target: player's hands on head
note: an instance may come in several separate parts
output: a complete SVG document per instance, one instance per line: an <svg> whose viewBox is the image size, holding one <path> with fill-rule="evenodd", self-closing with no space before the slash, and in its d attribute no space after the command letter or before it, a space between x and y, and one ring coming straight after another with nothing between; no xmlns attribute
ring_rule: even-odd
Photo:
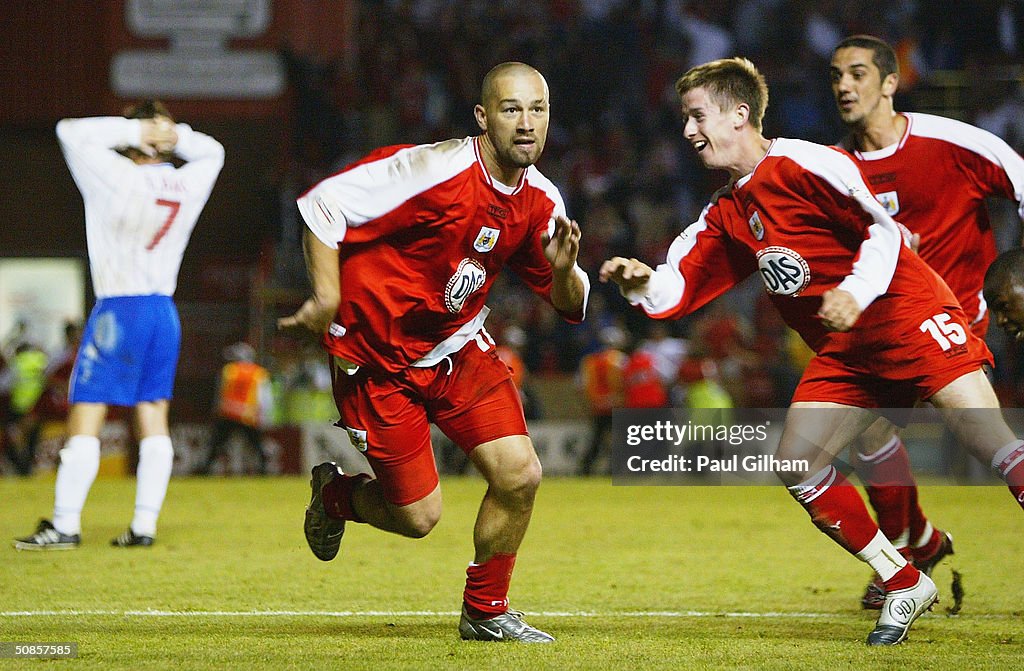
<svg viewBox="0 0 1024 671"><path fill-rule="evenodd" d="M317 340L326 333L329 326L334 317L337 306L332 306L320 301L315 297L309 297L293 315L277 319L277 329L291 336L307 339L312 337Z"/></svg>
<svg viewBox="0 0 1024 671"><path fill-rule="evenodd" d="M823 325L830 331L845 332L851 329L859 317L862 311L852 294L844 290L834 288L825 292L822 296L822 303L818 313Z"/></svg>
<svg viewBox="0 0 1024 671"><path fill-rule="evenodd" d="M603 283L611 281L620 286L620 291L624 294L641 289L646 285L653 273L653 268L634 258L628 259L621 257L614 257L603 263L599 271L599 280Z"/></svg>
<svg viewBox="0 0 1024 671"><path fill-rule="evenodd" d="M171 120L165 117L157 117L142 120L141 143L140 149L149 156L172 153L178 142L178 137L175 125Z"/></svg>
<svg viewBox="0 0 1024 671"><path fill-rule="evenodd" d="M557 216L555 220L555 226L553 235L544 233L541 240L545 256L551 265L554 272L569 272L576 263L579 250L579 245L581 233L578 223L563 216Z"/></svg>

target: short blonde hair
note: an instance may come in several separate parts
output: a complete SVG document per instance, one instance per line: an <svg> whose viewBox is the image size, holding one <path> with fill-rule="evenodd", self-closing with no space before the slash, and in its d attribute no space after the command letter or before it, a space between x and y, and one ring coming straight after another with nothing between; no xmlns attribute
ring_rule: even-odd
<svg viewBox="0 0 1024 671"><path fill-rule="evenodd" d="M762 122L768 102L768 89L764 77L750 60L740 57L736 57L709 62L692 68L676 81L675 88L680 97L693 89L704 88L712 99L723 109L742 103L748 104L750 111L750 123L758 131L762 131Z"/></svg>

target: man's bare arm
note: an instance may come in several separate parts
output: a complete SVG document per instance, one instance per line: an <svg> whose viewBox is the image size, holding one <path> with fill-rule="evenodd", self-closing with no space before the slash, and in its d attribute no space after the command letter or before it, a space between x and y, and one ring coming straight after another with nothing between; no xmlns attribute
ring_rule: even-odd
<svg viewBox="0 0 1024 671"><path fill-rule="evenodd" d="M312 294L293 315L279 319L277 323L277 329L298 334L306 332L319 337L325 333L335 314L340 301L340 278L338 250L323 243L307 228L304 234L303 245L307 271L312 288Z"/></svg>

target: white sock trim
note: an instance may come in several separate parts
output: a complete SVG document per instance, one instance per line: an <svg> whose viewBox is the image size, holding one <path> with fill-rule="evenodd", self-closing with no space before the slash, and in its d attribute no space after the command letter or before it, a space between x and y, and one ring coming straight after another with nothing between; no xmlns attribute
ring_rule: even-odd
<svg viewBox="0 0 1024 671"><path fill-rule="evenodd" d="M927 544L931 539L934 532L934 528L930 521L927 521L921 535L915 542L914 547L915 549L920 548Z"/></svg>
<svg viewBox="0 0 1024 671"><path fill-rule="evenodd" d="M858 451L858 456L859 460L865 463L869 463L876 464L886 460L897 453L902 444L901 440L899 436L893 436L883 447L870 454L865 454Z"/></svg>
<svg viewBox="0 0 1024 671"><path fill-rule="evenodd" d="M904 529L898 537L890 540L894 547L898 549L905 548L909 545L910 539L910 531L909 527Z"/></svg>
<svg viewBox="0 0 1024 671"><path fill-rule="evenodd" d="M907 564L906 560L890 542L881 531L878 531L873 539L855 555L860 559L868 564L876 571L883 581L889 580Z"/></svg>
<svg viewBox="0 0 1024 671"><path fill-rule="evenodd" d="M1000 475L1004 477L1014 468L1024 460L1024 441L1020 440L1015 440L1002 448L993 456L991 465Z"/></svg>
<svg viewBox="0 0 1024 671"><path fill-rule="evenodd" d="M797 485L788 488L793 497L803 504L810 503L821 495L834 483L838 476L838 472L831 464L820 471L811 476L803 482Z"/></svg>

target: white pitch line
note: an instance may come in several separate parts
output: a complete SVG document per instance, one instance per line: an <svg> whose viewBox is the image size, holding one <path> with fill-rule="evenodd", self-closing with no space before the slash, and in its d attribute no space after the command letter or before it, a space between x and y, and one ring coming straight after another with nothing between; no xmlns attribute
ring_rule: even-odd
<svg viewBox="0 0 1024 671"><path fill-rule="evenodd" d="M27 611L0 611L0 617L77 616L171 617L335 617L339 618L362 617L447 617L460 615L459 611L305 611L279 610L255 611L171 611L154 610L49 610ZM535 611L526 614L537 616L557 618L583 617L588 618L619 617L696 617L773 618L816 618L840 616L842 614L790 612L768 612L764 613L744 612L662 611L600 612L596 611Z"/></svg>
<svg viewBox="0 0 1024 671"><path fill-rule="evenodd" d="M0 611L0 618L46 617L55 616L88 617L94 616L211 618L228 617L327 617L331 618L386 617L454 617L460 615L459 611L306 611L280 610L252 611L173 611L153 610L62 610ZM627 611L623 612L605 611L538 611L526 613L531 616L556 618L732 618L767 619L817 619L850 617L854 613L776 612L723 612L701 611ZM970 614L964 619L1018 619L1010 614Z"/></svg>

